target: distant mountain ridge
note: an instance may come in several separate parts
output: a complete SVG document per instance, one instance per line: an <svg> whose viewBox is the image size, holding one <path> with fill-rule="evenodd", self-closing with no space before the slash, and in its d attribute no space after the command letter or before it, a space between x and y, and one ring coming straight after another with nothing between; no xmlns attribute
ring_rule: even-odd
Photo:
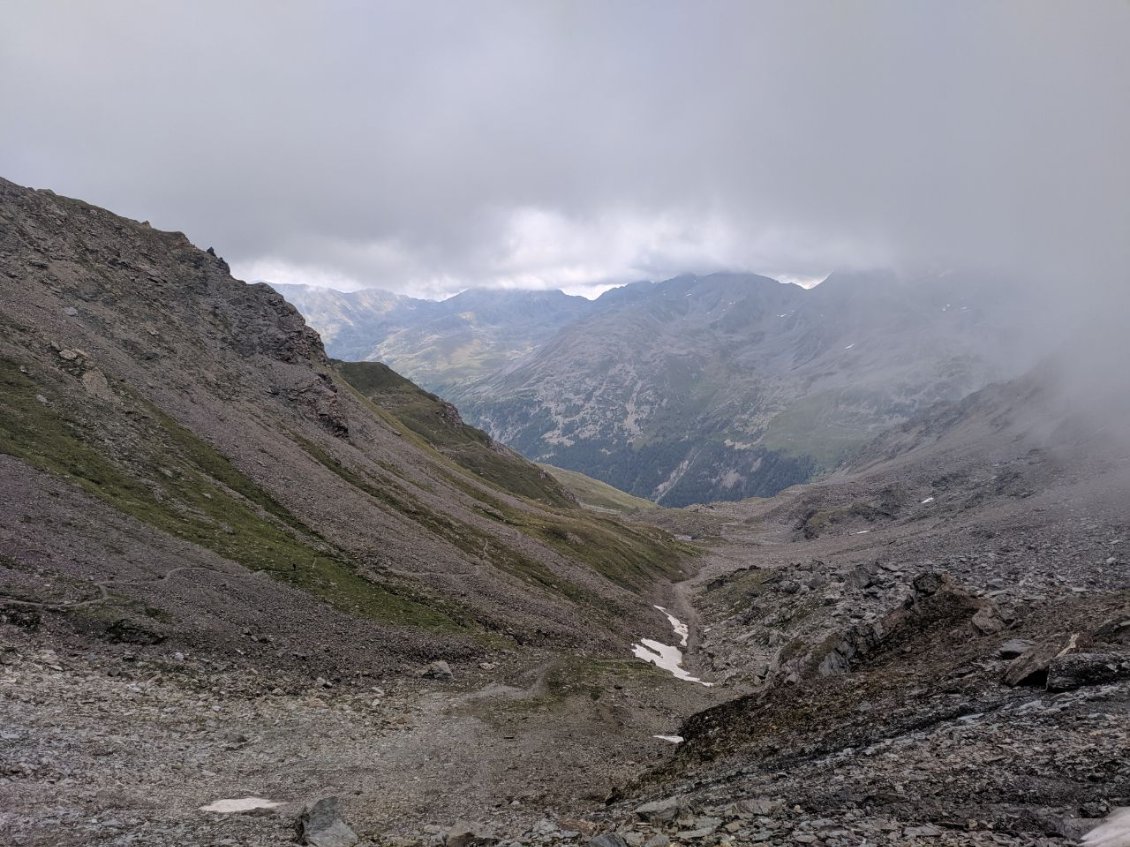
<svg viewBox="0 0 1130 847"><path fill-rule="evenodd" d="M370 353L457 404L469 420L531 459L587 474L633 494L670 506L769 495L830 469L882 431L938 401L955 401L993 381L1021 374L1051 342L1036 332L1020 286L968 274L946 273L907 279L890 273L836 274L811 290L750 274L721 273L626 285L591 301L540 292L467 292L441 304L401 304L366 323ZM294 292L296 304L321 331L316 302L303 302L304 292ZM331 336L330 352L346 357L344 346ZM316 295L320 303L337 299L333 293Z"/></svg>
<svg viewBox="0 0 1130 847"><path fill-rule="evenodd" d="M469 290L442 301L420 299L373 289L345 292L311 286L275 284L271 285L300 310L319 331L331 356L347 361L383 361L430 391L448 396L470 382L491 375L531 353L565 325L590 313L591 301L556 291Z"/></svg>

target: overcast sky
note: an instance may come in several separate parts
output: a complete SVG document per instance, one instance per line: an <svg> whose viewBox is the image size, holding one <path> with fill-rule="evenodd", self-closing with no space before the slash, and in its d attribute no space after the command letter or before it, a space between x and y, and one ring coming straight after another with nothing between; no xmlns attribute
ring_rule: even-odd
<svg viewBox="0 0 1130 847"><path fill-rule="evenodd" d="M1064 281L1111 279L1130 268L1130 7L1126 0L874 2L632 2L628 0L388 2L148 2L0 0L0 176L85 199L214 246L243 278L389 289L433 296L477 285L571 288L725 268L810 279L840 268L994 267Z"/></svg>

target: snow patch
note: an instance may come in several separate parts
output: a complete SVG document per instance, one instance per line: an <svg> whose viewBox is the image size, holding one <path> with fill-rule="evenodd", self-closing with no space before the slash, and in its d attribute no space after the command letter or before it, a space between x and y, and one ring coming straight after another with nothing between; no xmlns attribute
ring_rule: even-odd
<svg viewBox="0 0 1130 847"><path fill-rule="evenodd" d="M680 744L685 740L682 736L674 735L654 735L651 737L675 744Z"/></svg>
<svg viewBox="0 0 1130 847"><path fill-rule="evenodd" d="M667 671L677 678L686 681L700 684L709 687L714 685L689 674L682 666L683 653L677 647L666 645L651 639L641 639L640 643L633 646L633 653L636 657L653 664L662 669Z"/></svg>
<svg viewBox="0 0 1130 847"><path fill-rule="evenodd" d="M711 688L714 684L693 676L682 667L683 653L678 647L664 644L645 638L631 648L634 656L667 671L678 679L699 684ZM682 646L686 646L689 633L688 627L665 610L657 606L668 618L676 634L680 639Z"/></svg>
<svg viewBox="0 0 1130 847"><path fill-rule="evenodd" d="M663 613L668 619L675 633L680 639L680 645L685 648L688 645L689 629L688 625L682 622L670 613L666 608L656 605L655 608Z"/></svg>
<svg viewBox="0 0 1130 847"><path fill-rule="evenodd" d="M1082 839L1082 844L1088 847L1130 847L1130 807L1122 807L1114 810L1107 817L1104 822L1084 835Z"/></svg>
<svg viewBox="0 0 1130 847"><path fill-rule="evenodd" d="M245 812L260 809L269 809L282 805L281 803L257 797L249 797L234 799L222 799L201 807L200 811L222 813L222 814Z"/></svg>

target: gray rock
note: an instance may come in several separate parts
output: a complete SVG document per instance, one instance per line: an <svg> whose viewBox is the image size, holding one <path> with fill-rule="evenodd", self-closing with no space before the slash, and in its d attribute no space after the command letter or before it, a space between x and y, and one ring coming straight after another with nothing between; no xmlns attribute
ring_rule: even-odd
<svg viewBox="0 0 1130 847"><path fill-rule="evenodd" d="M916 576L912 581L912 587L914 592L917 597L922 597L931 596L941 589L947 580L946 576L935 571L927 571Z"/></svg>
<svg viewBox="0 0 1130 847"><path fill-rule="evenodd" d="M628 847L627 842L618 833L607 833L598 836L590 840L589 847Z"/></svg>
<svg viewBox="0 0 1130 847"><path fill-rule="evenodd" d="M742 799L737 805L741 813L748 815L767 816L773 814L784 806L783 801L771 799L764 797Z"/></svg>
<svg viewBox="0 0 1130 847"><path fill-rule="evenodd" d="M444 844L448 847L487 847L498 843L498 839L485 826L477 824L470 824L462 821L457 823L447 832Z"/></svg>
<svg viewBox="0 0 1130 847"><path fill-rule="evenodd" d="M1002 681L1009 686L1032 685L1043 685L1046 681L1048 669L1052 661L1062 652L1060 643L1048 642L1032 648L1009 663L1006 667L1002 676Z"/></svg>
<svg viewBox="0 0 1130 847"><path fill-rule="evenodd" d="M337 797L328 797L320 800L302 811L295 823L299 843L313 847L352 847L359 842L358 837L339 814Z"/></svg>
<svg viewBox="0 0 1130 847"><path fill-rule="evenodd" d="M424 671L423 676L427 678L445 681L449 681L453 679L453 672L449 664L443 660L431 662Z"/></svg>
<svg viewBox="0 0 1130 847"><path fill-rule="evenodd" d="M543 818L533 825L530 833L536 836L545 836L554 835L560 832L559 826L552 820L547 818Z"/></svg>
<svg viewBox="0 0 1130 847"><path fill-rule="evenodd" d="M1086 686L1104 684L1130 678L1130 655L1110 652L1079 652L1056 657L1050 663L1048 667L1046 688L1050 691L1065 691Z"/></svg>
<svg viewBox="0 0 1130 847"><path fill-rule="evenodd" d="M999 658L1012 660L1022 655L1035 646L1034 642L1024 639L1017 638L1008 640L1001 645L997 652Z"/></svg>
<svg viewBox="0 0 1130 847"><path fill-rule="evenodd" d="M1005 627L1005 623L1000 617L996 607L991 604L988 604L979 609L974 615L971 620L972 624L977 631L983 634L988 635L999 632Z"/></svg>
<svg viewBox="0 0 1130 847"><path fill-rule="evenodd" d="M1096 632L1096 637L1104 641L1115 643L1130 643L1130 620L1122 616L1119 616L1103 624Z"/></svg>
<svg viewBox="0 0 1130 847"><path fill-rule="evenodd" d="M905 828L903 832L904 837L911 838L918 838L925 837L932 838L939 837L942 833L942 829L929 824L910 827Z"/></svg>
<svg viewBox="0 0 1130 847"><path fill-rule="evenodd" d="M643 820L651 822L663 822L675 820L678 816L682 807L682 797L674 796L662 800L650 802L639 807L635 810L636 815Z"/></svg>
<svg viewBox="0 0 1130 847"><path fill-rule="evenodd" d="M668 847L670 840L666 835L661 833L653 836L644 843L643 847Z"/></svg>

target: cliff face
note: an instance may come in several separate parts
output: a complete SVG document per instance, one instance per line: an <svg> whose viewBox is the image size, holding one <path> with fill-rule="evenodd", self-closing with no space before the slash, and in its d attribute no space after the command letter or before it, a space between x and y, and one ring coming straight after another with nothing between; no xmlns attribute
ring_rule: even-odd
<svg viewBox="0 0 1130 847"><path fill-rule="evenodd" d="M113 638L125 630L229 653L244 628L273 632L289 649L272 648L270 661L295 662L314 645L342 664L390 665L444 654L455 658L476 652L483 633L550 646L616 644L642 628L647 608L633 590L677 568L675 548L660 534L584 514L551 482L536 467L507 452L486 470L468 470L339 377L316 334L272 288L235 281L223 259L193 246L182 234L159 231L83 203L0 181L0 368L5 403L0 411L0 464L5 482L0 527L0 606L40 616L46 625Z"/></svg>

